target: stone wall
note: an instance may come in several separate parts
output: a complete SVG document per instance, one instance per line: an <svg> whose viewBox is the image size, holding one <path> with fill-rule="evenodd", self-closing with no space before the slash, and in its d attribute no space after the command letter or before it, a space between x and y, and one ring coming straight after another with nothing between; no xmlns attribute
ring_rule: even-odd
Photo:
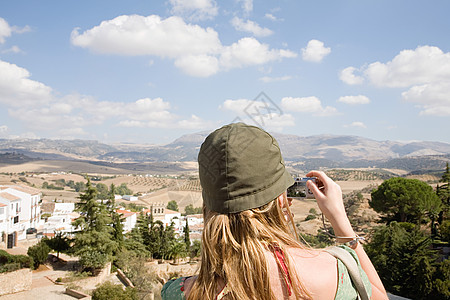
<svg viewBox="0 0 450 300"><path fill-rule="evenodd" d="M93 289L99 284L103 283L107 277L111 274L111 262L110 262L105 265L105 266L99 273L97 276L85 278L74 282L75 284L88 290Z"/></svg>
<svg viewBox="0 0 450 300"><path fill-rule="evenodd" d="M0 296L8 294L15 293L22 291L29 290L31 289L32 279L32 271L29 269L21 269L13 272L3 273L0 274Z"/></svg>

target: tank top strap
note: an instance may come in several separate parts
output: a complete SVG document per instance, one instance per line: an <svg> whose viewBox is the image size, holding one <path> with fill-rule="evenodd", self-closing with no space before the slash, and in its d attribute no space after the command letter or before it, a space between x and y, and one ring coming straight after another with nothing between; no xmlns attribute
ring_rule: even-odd
<svg viewBox="0 0 450 300"><path fill-rule="evenodd" d="M228 288L227 284L225 284L225 286L223 288L216 297L216 300L220 300L231 291Z"/></svg>
<svg viewBox="0 0 450 300"><path fill-rule="evenodd" d="M268 245L268 249L273 253L278 266L280 270L283 275L283 278L287 288L289 296L293 295L292 294L291 288L292 284L292 282L286 262L286 258L284 252L281 248L278 243L274 242L273 242Z"/></svg>

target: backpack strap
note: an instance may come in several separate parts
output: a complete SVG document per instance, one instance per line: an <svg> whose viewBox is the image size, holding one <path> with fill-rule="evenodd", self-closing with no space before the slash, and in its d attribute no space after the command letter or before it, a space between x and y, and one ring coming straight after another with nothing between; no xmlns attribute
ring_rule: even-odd
<svg viewBox="0 0 450 300"><path fill-rule="evenodd" d="M354 257L346 250L336 246L328 248L324 250L329 253L336 258L342 261L342 262L346 267L355 286L361 300L369 300L369 296L367 291L362 280L361 274L357 263Z"/></svg>

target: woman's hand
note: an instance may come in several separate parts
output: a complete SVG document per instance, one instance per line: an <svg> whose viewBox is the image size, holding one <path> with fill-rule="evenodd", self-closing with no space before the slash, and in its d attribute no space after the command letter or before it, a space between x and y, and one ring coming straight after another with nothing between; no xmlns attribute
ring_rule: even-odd
<svg viewBox="0 0 450 300"><path fill-rule="evenodd" d="M342 192L340 186L327 176L324 172L318 171L312 171L305 175L311 177L317 177L318 181L315 185L311 180L307 181L307 186L314 195L320 209L325 216L330 222L337 236L355 236L355 234L348 219L342 199Z"/></svg>

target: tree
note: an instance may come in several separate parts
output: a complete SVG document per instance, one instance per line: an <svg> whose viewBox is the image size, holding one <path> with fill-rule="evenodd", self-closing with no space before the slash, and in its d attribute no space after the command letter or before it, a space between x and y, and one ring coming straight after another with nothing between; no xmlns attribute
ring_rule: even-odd
<svg viewBox="0 0 450 300"><path fill-rule="evenodd" d="M113 284L111 281L107 281L96 288L93 292L92 296L92 300L138 300L137 292L134 288L128 287L124 290L121 285L117 284Z"/></svg>
<svg viewBox="0 0 450 300"><path fill-rule="evenodd" d="M105 204L97 202L96 197L97 193L96 189L92 186L88 177L85 192L79 196L80 201L76 205L76 210L80 212L80 217L75 220L73 224L76 229L73 248L73 253L80 257L80 262L85 268L93 270L103 267L112 258L112 254L118 249L118 243L112 239L113 228L111 225L112 221Z"/></svg>
<svg viewBox="0 0 450 300"><path fill-rule="evenodd" d="M202 245L200 240L193 240L193 242L190 248L190 256L193 257L197 257L201 255L201 251Z"/></svg>
<svg viewBox="0 0 450 300"><path fill-rule="evenodd" d="M416 299L427 299L430 294L436 292L436 287L433 279L438 266L436 252L430 249L432 240L411 223L398 223L394 221L387 226L381 226L376 229L373 234L370 242L365 247L367 252L379 274L387 290L395 294Z"/></svg>
<svg viewBox="0 0 450 300"><path fill-rule="evenodd" d="M122 183L120 186L116 187L116 191L118 194L123 196L124 195L132 195L133 193L133 191L128 188L126 184L127 183Z"/></svg>
<svg viewBox="0 0 450 300"><path fill-rule="evenodd" d="M148 299L147 297L155 288L159 283L157 280L157 276L154 270L149 270L148 267L143 264L143 258L135 253L131 251L124 251L118 255L117 266L122 269L122 270L133 283L137 292L139 299Z"/></svg>
<svg viewBox="0 0 450 300"><path fill-rule="evenodd" d="M194 208L192 204L190 204L185 207L185 215L189 215L198 214L202 213L202 209L203 208L199 207Z"/></svg>
<svg viewBox="0 0 450 300"><path fill-rule="evenodd" d="M442 224L444 220L448 218L448 213L450 209L450 176L449 163L447 162L445 171L444 172L439 182L444 183L441 185L437 184L436 192L442 203L442 210L439 214L438 219L438 224Z"/></svg>
<svg viewBox="0 0 450 300"><path fill-rule="evenodd" d="M169 201L167 205L167 209L173 210L174 211L178 211L179 209L177 202L174 200L170 200L172 201Z"/></svg>
<svg viewBox="0 0 450 300"><path fill-rule="evenodd" d="M57 252L57 257L59 260L59 256L60 252L64 252L70 249L70 241L63 232L59 231L60 232L56 232L54 237L50 239L46 239L45 241L48 246L53 250Z"/></svg>
<svg viewBox="0 0 450 300"><path fill-rule="evenodd" d="M112 235L113 240L118 243L118 249L119 251L121 247L122 248L124 240L123 234L123 230L124 224L123 226L124 219L117 211L117 207L115 201L115 188L114 184L111 184L109 192L108 197L109 198L106 204L106 207L112 222L111 223L113 228Z"/></svg>
<svg viewBox="0 0 450 300"><path fill-rule="evenodd" d="M95 187L97 191L97 199L101 199L102 200L111 198L109 193L108 188L105 184L101 183L97 183Z"/></svg>
<svg viewBox="0 0 450 300"><path fill-rule="evenodd" d="M190 250L190 245L191 247L190 239L190 235L188 221L188 217L186 217L186 222L185 226L183 230L184 234L184 242L186 246L186 250L189 254Z"/></svg>
<svg viewBox="0 0 450 300"><path fill-rule="evenodd" d="M51 249L50 248L42 239L41 241L35 245L30 247L29 247L27 251L27 255L33 258L34 266L35 269L39 267L39 265L46 261L48 257L48 255Z"/></svg>
<svg viewBox="0 0 450 300"><path fill-rule="evenodd" d="M83 182L76 182L74 186L75 191L78 192L84 192L86 188L86 184Z"/></svg>
<svg viewBox="0 0 450 300"><path fill-rule="evenodd" d="M417 179L407 179L398 177L386 180L375 190L371 194L372 198L369 202L370 206L376 211L384 214L384 219L388 222L395 221L420 223L425 215L433 216L441 211L441 202L434 192L431 186Z"/></svg>

